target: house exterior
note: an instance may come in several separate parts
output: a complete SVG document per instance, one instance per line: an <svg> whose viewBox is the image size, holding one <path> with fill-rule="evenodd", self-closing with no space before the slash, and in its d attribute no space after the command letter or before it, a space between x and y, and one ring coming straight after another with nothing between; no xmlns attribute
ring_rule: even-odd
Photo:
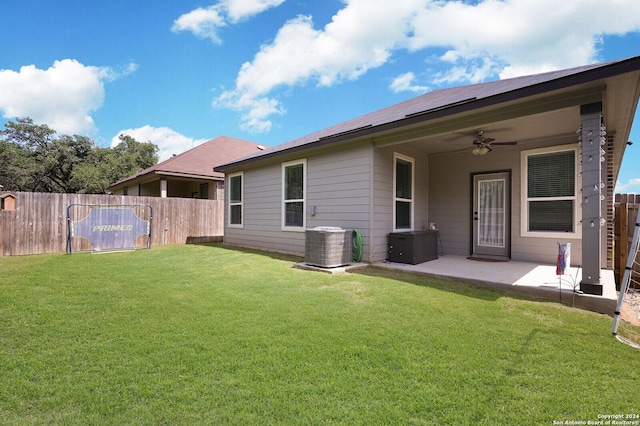
<svg viewBox="0 0 640 426"><path fill-rule="evenodd" d="M225 173L230 195L226 201L225 243L301 255L305 252L305 230L318 226L332 226L358 230L362 237L363 262L385 261L388 251L388 235L393 232L425 230L433 224L438 230L444 254L498 258L552 264L556 262L559 243L572 243L571 264L583 266L582 292L601 295L600 270L611 268L612 245L613 192L640 94L640 57L479 84L434 91L217 167L216 171Z"/></svg>
<svg viewBox="0 0 640 426"><path fill-rule="evenodd" d="M211 199L223 200L224 191L224 173L214 171L214 167L238 158L259 152L262 147L255 143L224 136L219 136L180 154L159 163L113 184L109 189L116 195L171 197Z"/></svg>

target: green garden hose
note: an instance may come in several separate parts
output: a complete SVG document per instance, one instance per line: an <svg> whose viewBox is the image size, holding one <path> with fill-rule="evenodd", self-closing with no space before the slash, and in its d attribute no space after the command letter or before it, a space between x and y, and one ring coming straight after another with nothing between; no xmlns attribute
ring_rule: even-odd
<svg viewBox="0 0 640 426"><path fill-rule="evenodd" d="M362 258L362 239L361 235L357 229L352 229L352 261L356 262L360 262Z"/></svg>

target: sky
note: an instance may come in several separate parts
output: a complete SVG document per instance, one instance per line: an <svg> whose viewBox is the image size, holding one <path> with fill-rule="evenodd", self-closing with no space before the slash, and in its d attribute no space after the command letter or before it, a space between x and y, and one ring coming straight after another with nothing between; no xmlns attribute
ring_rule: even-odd
<svg viewBox="0 0 640 426"><path fill-rule="evenodd" d="M123 132L142 142L150 141L159 146L160 161L185 151L221 134L266 145L276 145L436 89L490 81L640 55L640 2L636 0L250 0L23 0L3 2L3 23L0 27L0 111L2 123L29 116L38 124L46 124L62 134L90 135L100 147L114 146ZM640 113L636 113L628 147L615 192L640 194Z"/></svg>

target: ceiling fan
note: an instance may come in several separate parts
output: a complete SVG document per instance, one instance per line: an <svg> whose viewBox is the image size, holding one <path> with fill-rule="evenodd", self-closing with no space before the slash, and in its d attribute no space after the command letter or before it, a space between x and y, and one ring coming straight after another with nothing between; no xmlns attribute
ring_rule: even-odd
<svg viewBox="0 0 640 426"><path fill-rule="evenodd" d="M484 137L484 130L477 130L476 132L477 138L473 140L472 154L481 156L486 154L492 151L492 146L507 145L515 145L518 143L516 141L508 142L493 142L496 140L494 138L490 138Z"/></svg>

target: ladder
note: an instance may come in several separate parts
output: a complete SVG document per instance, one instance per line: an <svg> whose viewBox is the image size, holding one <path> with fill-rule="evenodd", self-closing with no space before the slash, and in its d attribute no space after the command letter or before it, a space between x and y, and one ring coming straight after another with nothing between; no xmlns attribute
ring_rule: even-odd
<svg viewBox="0 0 640 426"><path fill-rule="evenodd" d="M631 280L635 260L639 250L640 228L640 209L639 209L635 224L634 233L623 278L620 287L620 292L614 315L612 330L613 335L617 337L618 324L620 313L625 295L627 293Z"/></svg>

